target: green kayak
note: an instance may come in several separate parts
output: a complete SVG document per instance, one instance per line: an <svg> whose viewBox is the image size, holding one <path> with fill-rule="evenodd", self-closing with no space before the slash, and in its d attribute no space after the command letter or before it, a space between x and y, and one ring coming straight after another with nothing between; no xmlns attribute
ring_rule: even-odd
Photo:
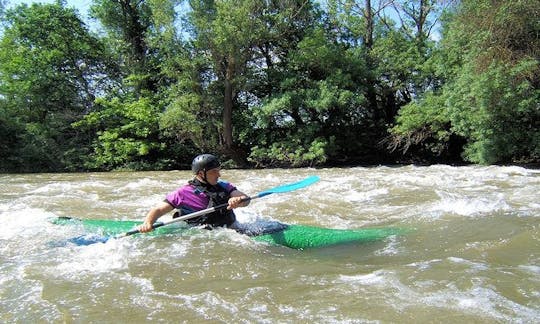
<svg viewBox="0 0 540 324"><path fill-rule="evenodd" d="M405 230L398 228L370 228L347 230L349 229L335 229L310 226L287 224L276 222L267 222L262 225L259 224L252 226L245 224L237 231L251 237L255 240L272 244L280 245L295 249L302 249L326 247L339 244L372 242L382 240L391 236L403 234ZM131 230L140 224L141 221L119 220L78 219L63 217L59 217L52 220L52 224L63 225L82 226L86 232L106 236L114 236ZM152 235L158 235L172 233L179 230L178 226L166 226L159 228L152 232ZM90 243L87 239L73 239L73 242L79 245L86 245L99 242L105 242L108 238L96 239L95 234ZM181 227L180 229L186 230L186 227Z"/></svg>

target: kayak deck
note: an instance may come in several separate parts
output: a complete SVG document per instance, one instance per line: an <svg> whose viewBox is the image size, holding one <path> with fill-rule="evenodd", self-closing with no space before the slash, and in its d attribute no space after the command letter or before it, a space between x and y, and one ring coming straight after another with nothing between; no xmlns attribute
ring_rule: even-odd
<svg viewBox="0 0 540 324"><path fill-rule="evenodd" d="M318 248L341 244L354 243L363 243L383 240L391 236L403 234L405 230L398 228L383 228L345 229L337 229L291 224L285 224L277 222L268 222L264 225L248 226L251 224L243 224L242 228L238 229L238 232L247 235L260 242L284 246L295 249L301 249ZM59 217L52 220L52 223L58 225L67 225L82 226L86 232L95 233L107 236L114 236L131 230L142 223L141 221L123 220L83 219L77 219L66 217ZM173 233L179 230L178 226L165 226L155 230L150 234L155 235ZM86 238L72 240L72 242L81 245L87 245ZM103 239L95 242L104 242L108 239ZM182 230L189 228L184 226Z"/></svg>

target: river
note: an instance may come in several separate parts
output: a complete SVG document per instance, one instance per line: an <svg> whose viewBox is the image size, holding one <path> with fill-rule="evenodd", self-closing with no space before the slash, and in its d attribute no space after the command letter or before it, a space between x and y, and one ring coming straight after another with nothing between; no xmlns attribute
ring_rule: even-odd
<svg viewBox="0 0 540 324"><path fill-rule="evenodd" d="M431 166L371 167L308 169L224 170L221 176L252 196L267 189L317 174L322 180L306 188L287 193L274 194L252 201L251 205L237 210L237 218L244 223L267 220L334 228L398 227L411 229L404 235L394 236L380 242L342 245L316 249L296 250L255 241L231 230L189 230L190 234L138 235L85 246L70 243L58 244L83 233L81 227L53 225L50 220L59 216L93 219L142 219L150 207L163 199L165 194L191 178L188 171L51 174L0 174L0 323L139 323L143 322L188 323L451 323L531 323L540 320L540 171L516 166Z"/></svg>

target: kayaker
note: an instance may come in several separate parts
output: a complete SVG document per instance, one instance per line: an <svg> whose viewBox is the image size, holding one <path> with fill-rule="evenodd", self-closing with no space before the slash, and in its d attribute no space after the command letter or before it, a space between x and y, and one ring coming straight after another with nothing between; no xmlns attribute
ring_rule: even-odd
<svg viewBox="0 0 540 324"><path fill-rule="evenodd" d="M165 200L153 207L147 214L143 224L139 226L140 232L148 232L152 230L152 226L156 220L167 213L177 209L177 211L173 217L176 217L205 209L222 204L228 203L227 209L218 210L212 213L187 220L188 224L199 225L206 225L209 227L226 227L235 228L236 218L233 211L234 208L247 206L250 202L241 200L248 197L230 183L219 180L221 167L219 160L213 154L203 154L195 157L192 163L192 170L195 175L194 179L166 196Z"/></svg>

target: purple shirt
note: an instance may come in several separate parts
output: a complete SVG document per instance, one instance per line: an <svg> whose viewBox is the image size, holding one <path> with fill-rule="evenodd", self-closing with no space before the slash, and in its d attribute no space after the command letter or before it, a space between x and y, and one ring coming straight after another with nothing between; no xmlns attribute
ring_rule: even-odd
<svg viewBox="0 0 540 324"><path fill-rule="evenodd" d="M203 192L199 192L193 185L187 184L170 193L166 197L166 201L175 208L184 208L193 211L191 212L202 210L208 208L210 198ZM236 190L236 187L229 183L224 181L219 181L218 185L222 186L228 193L230 193Z"/></svg>

